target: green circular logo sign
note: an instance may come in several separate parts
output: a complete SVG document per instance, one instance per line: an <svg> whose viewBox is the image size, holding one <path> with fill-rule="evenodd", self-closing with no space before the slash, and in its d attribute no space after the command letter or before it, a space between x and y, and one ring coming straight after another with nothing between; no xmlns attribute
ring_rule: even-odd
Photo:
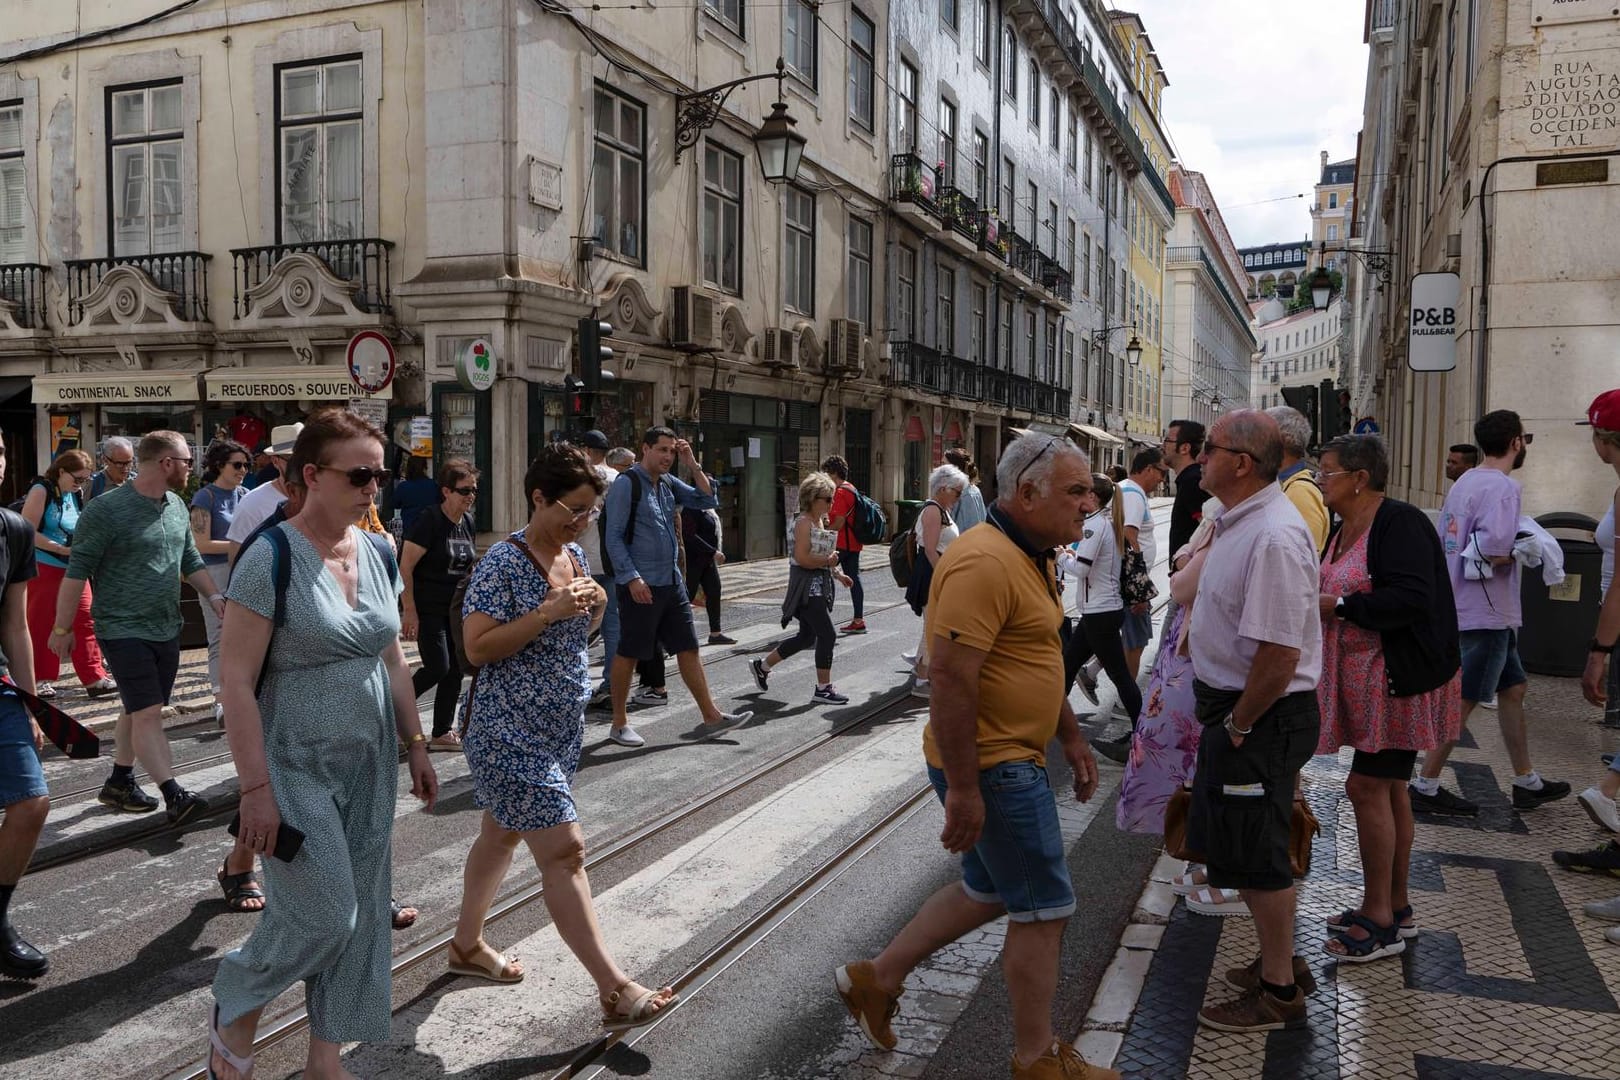
<svg viewBox="0 0 1620 1080"><path fill-rule="evenodd" d="M497 367L493 347L487 340L480 338L473 341L463 350L458 359L457 366L458 381L466 389L477 391L487 391L496 381Z"/></svg>

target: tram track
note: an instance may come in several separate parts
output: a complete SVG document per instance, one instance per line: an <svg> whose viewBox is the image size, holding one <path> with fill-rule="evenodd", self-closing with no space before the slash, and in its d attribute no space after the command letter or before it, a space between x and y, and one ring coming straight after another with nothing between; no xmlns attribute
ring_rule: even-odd
<svg viewBox="0 0 1620 1080"><path fill-rule="evenodd" d="M736 778L603 844L586 859L584 868L589 874L636 851L657 837L689 821L716 804L750 788L861 727L881 721L912 703L904 689L885 695L830 730L781 753ZM797 896L807 903L817 882L831 881L829 864L825 861L814 874L778 899L743 928L763 935L798 908L792 903ZM261 1026L252 1051L254 1055L307 1032L310 1023L307 1011L302 1005ZM395 957L391 966L394 979L446 953L455 931L452 924ZM486 926L531 907L543 898L543 885L537 881L496 900L486 919ZM933 789L924 786L874 829L896 828L907 809L913 810ZM194 1065L171 1075L171 1080L204 1080L207 1068ZM700 977L717 959L711 955L708 962L682 976L689 984ZM869 829L854 845L872 846L881 838ZM603 1038L597 1057L616 1041ZM737 933L726 938L736 948ZM849 856L848 846L836 858Z"/></svg>

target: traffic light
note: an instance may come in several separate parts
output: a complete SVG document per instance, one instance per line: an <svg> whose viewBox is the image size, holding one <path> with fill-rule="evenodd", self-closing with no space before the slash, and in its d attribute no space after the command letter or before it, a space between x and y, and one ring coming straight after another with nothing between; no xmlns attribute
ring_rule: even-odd
<svg viewBox="0 0 1620 1080"><path fill-rule="evenodd" d="M582 433L595 427L595 394L586 389L582 378L568 373L564 378L565 410L570 430L576 433Z"/></svg>
<svg viewBox="0 0 1620 1080"><path fill-rule="evenodd" d="M613 358L613 349L603 341L614 333L614 325L591 316L578 320L578 347L580 376L585 392L593 394L600 390L605 366Z"/></svg>
<svg viewBox="0 0 1620 1080"><path fill-rule="evenodd" d="M1302 387L1283 387L1281 392L1286 404L1300 412L1310 423L1312 431L1311 446L1314 447L1320 444L1322 427L1319 409L1319 389L1313 385Z"/></svg>

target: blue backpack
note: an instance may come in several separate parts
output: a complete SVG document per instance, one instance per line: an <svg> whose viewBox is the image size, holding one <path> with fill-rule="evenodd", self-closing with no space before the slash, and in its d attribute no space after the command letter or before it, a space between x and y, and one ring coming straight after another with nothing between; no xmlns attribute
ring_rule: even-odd
<svg viewBox="0 0 1620 1080"><path fill-rule="evenodd" d="M849 516L849 526L856 540L862 545L880 543L887 536L887 520L882 508L877 502L855 488L852 484L847 484L855 500Z"/></svg>

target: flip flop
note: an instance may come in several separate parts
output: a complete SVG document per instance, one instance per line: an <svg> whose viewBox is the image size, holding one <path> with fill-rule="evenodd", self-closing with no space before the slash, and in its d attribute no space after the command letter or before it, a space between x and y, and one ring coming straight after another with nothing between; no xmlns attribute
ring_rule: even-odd
<svg viewBox="0 0 1620 1080"><path fill-rule="evenodd" d="M447 968L451 974L468 977L484 979L492 982L505 984L521 982L525 973L520 970L514 970L512 961L505 956L497 953L499 964L493 964L477 962L462 954L452 941L448 948L449 963Z"/></svg>
<svg viewBox="0 0 1620 1080"><path fill-rule="evenodd" d="M213 1065L214 1053L218 1053L230 1067L245 1077L251 1072L255 1058L250 1054L245 1057L236 1055L225 1043L219 1031L219 1006L217 1002L212 1006L209 1035L210 1048L206 1058L206 1074L209 1080L219 1080Z"/></svg>
<svg viewBox="0 0 1620 1080"><path fill-rule="evenodd" d="M408 905L401 904L397 899L391 897L391 928L397 931L409 928L414 924L418 916L416 909Z"/></svg>

